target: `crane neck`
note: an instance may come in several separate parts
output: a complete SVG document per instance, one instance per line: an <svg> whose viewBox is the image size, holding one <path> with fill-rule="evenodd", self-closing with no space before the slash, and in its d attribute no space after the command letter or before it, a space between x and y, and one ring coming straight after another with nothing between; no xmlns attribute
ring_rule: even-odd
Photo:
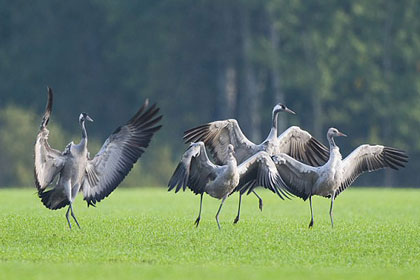
<svg viewBox="0 0 420 280"><path fill-rule="evenodd" d="M333 136L328 136L328 140L330 148L330 151L339 146L336 145L336 144Z"/></svg>
<svg viewBox="0 0 420 280"><path fill-rule="evenodd" d="M272 127L270 132L270 136L272 136L277 137L278 127L278 117L279 111L277 110L273 110L272 115Z"/></svg>
<svg viewBox="0 0 420 280"><path fill-rule="evenodd" d="M330 136L332 137L328 137L328 139L330 147L330 154L328 162L330 165L335 166L341 162L342 158L339 148L335 143L334 138L334 137Z"/></svg>
<svg viewBox="0 0 420 280"><path fill-rule="evenodd" d="M84 139L87 144L87 131L85 125L85 120L82 120L80 124L82 129L82 142Z"/></svg>
<svg viewBox="0 0 420 280"><path fill-rule="evenodd" d="M233 154L229 154L227 162L228 168L232 169L236 169L237 167L237 161Z"/></svg>

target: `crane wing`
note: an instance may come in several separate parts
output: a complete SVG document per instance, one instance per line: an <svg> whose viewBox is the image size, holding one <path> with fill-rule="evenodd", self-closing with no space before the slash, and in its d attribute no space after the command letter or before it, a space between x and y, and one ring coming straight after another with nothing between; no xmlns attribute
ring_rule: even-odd
<svg viewBox="0 0 420 280"><path fill-rule="evenodd" d="M207 155L205 147L203 142L199 142L195 143L192 143L185 153L184 153L181 161L176 168L168 184L168 192L175 188L175 192L178 192L181 188L185 191L186 187L190 188L195 194L200 194L204 192L206 184L210 181L215 179L217 175L217 169L221 168L210 161Z"/></svg>
<svg viewBox="0 0 420 280"><path fill-rule="evenodd" d="M228 158L227 147L230 143L234 146L235 152L235 156L239 163L242 162L257 152L258 152L258 146L252 142L244 135L235 119L229 119L227 120L217 121L205 124L191 129L184 132L184 139L185 143L203 141L208 148L215 161L215 163L221 165L226 164Z"/></svg>
<svg viewBox="0 0 420 280"><path fill-rule="evenodd" d="M317 180L319 176L317 172L317 168L302 163L291 157L286 154L279 154L272 157L275 163L280 176L284 182L287 190L294 195L299 197L305 200L311 195L311 191L312 187Z"/></svg>
<svg viewBox="0 0 420 280"><path fill-rule="evenodd" d="M84 199L90 205L94 205L106 197L116 188L129 172L148 146L153 136L162 126L156 124L161 120L162 116L158 116L159 109L156 105L148 106L148 101L147 99L139 110L126 124L119 127L109 136L98 153L93 159L88 161L84 178L81 189L83 192Z"/></svg>
<svg viewBox="0 0 420 280"><path fill-rule="evenodd" d="M369 145L365 144L360 146L344 159L342 168L343 172L342 183L336 192L335 197L337 196L355 181L358 176L365 172L369 172L388 167L397 170L400 168L406 166L404 165L408 160L408 156L404 151L393 148L380 145Z"/></svg>
<svg viewBox="0 0 420 280"><path fill-rule="evenodd" d="M248 159L238 166L239 173L240 177L240 181L236 190L239 190L242 194L246 192L248 193L252 192L255 187L261 186L270 190L278 194L280 198L284 199L283 197L289 198L287 188L276 168L275 164L268 154L267 152L261 151L256 154Z"/></svg>
<svg viewBox="0 0 420 280"><path fill-rule="evenodd" d="M328 161L329 157L329 149L324 145L316 139L309 133L307 131L303 130L296 126L292 126L278 136L278 141L280 142L278 146L277 153L283 153L287 154L297 160L306 164L313 166L320 166L324 164Z"/></svg>
<svg viewBox="0 0 420 280"><path fill-rule="evenodd" d="M40 129L37 136L34 148L34 171L35 183L39 193L39 195L50 185L56 176L62 169L64 165L65 161L65 156L63 156L61 152L55 149L51 148L48 142L49 130L48 131L47 126L51 114L53 101L53 93L51 89L52 88L48 88L48 96L46 108L42 120L41 124Z"/></svg>

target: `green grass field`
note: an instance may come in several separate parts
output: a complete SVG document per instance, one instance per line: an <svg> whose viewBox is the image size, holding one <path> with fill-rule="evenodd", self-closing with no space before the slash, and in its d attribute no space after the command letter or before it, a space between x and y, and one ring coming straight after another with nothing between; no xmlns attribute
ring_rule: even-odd
<svg viewBox="0 0 420 280"><path fill-rule="evenodd" d="M205 195L203 205L203 215L199 228L192 226L198 213L199 197L188 192L175 194L162 189L119 189L95 208L88 207L79 196L74 209L82 228L68 229L64 210L52 211L45 208L36 196L34 189L0 190L0 278L7 279L125 279L153 278L170 279L214 279L222 277L257 279L281 278L298 279L309 276L313 279L420 279L420 190L368 189L351 188L339 196L335 203L335 228L331 228L328 214L329 200L317 197L313 201L315 216L315 227L311 230L307 228L310 218L308 203L296 198L290 201L282 201L270 193L260 191L264 200L264 210L260 213L256 197L252 196L244 197L241 220L237 225L231 224L236 215L237 194L227 200L220 216L222 231L218 230L214 217L220 202Z"/></svg>

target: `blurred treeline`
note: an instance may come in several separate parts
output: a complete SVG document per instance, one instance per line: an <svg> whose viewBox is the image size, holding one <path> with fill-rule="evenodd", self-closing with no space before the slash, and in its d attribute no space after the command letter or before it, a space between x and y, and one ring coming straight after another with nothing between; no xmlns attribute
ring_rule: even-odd
<svg viewBox="0 0 420 280"><path fill-rule="evenodd" d="M408 150L411 162L403 172L381 172L362 177L357 184L371 185L418 186L420 164L420 38L420 1L362 0L349 1L331 0L308 1L298 0L235 1L205 0L158 0L124 1L99 0L47 1L0 0L0 186L33 186L32 149L41 116L45 105L47 84L55 90L55 102L50 126L52 146L62 150L70 140L79 141L80 131L77 121L79 114L85 110L96 121L88 126L91 154L96 153L102 143L113 130L132 116L146 97L159 104L164 115L163 127L133 172L125 181L124 185L165 185L177 161L185 148L182 142L182 131L202 123L223 118L237 118L244 132L251 140L260 141L269 131L272 106L281 101L297 112L296 116L281 114L279 118L281 130L291 125L299 125L326 143L325 134L328 127L335 126L350 136L337 141L344 155L363 142L384 144Z"/></svg>

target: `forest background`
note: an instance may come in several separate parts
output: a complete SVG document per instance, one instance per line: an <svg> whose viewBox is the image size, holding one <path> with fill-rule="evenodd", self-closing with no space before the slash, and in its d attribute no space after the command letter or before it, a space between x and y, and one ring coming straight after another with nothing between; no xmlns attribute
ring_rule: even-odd
<svg viewBox="0 0 420 280"><path fill-rule="evenodd" d="M79 142L80 130L77 120L80 112L87 112L96 121L88 126L90 153L94 155L111 132L131 117L147 97L158 104L164 117L163 127L153 140L150 147L123 184L127 186L165 186L176 164L186 147L182 140L183 131L203 123L224 118L236 118L245 134L253 141L259 142L268 134L271 123L271 110L276 103L283 102L298 115L279 114L279 127L281 131L292 125L298 125L326 144L325 133L330 126L336 127L350 136L337 141L344 156L363 143L382 144L407 150L410 157L408 167L399 172L383 171L360 178L355 185L419 187L420 176L420 91L420 1L411 0L397 1L374 0L337 1L270 0L264 1L168 0L118 1L104 0L44 1L0 0L0 186L33 186L33 146L46 100L46 86L52 87L56 95L50 126L52 146L62 150L69 141Z"/></svg>

